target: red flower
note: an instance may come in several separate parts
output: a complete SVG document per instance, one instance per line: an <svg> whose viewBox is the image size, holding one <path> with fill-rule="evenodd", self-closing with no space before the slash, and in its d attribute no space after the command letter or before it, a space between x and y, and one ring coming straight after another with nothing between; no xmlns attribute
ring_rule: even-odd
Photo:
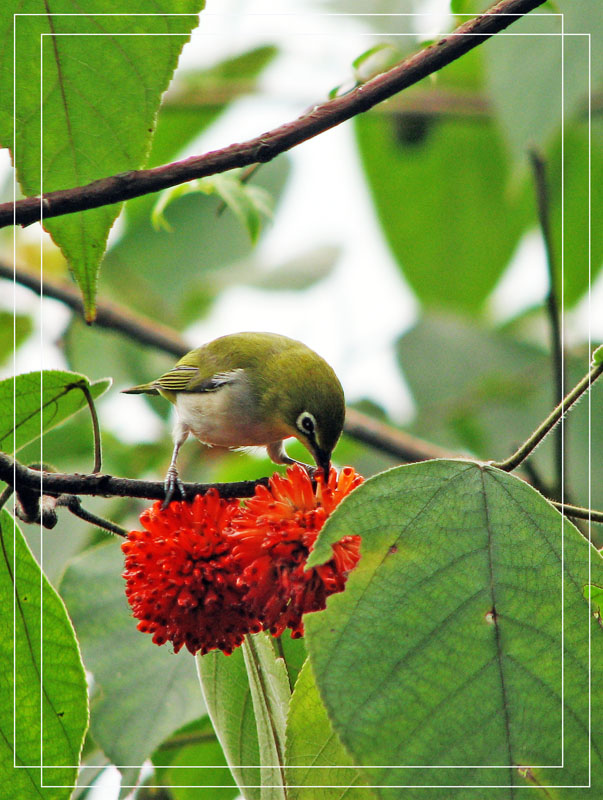
<svg viewBox="0 0 603 800"><path fill-rule="evenodd" d="M159 645L171 640L177 653L184 644L193 655L200 650L203 654L216 647L228 654L243 641L244 634L262 629L260 623L251 617L242 601L243 592L237 584L238 568L233 559L225 530L239 507L238 500L222 501L214 489L204 495L197 495L192 503L174 501L163 511L158 502L141 514L140 518L144 531L131 531L122 549L126 556L123 577L127 580L126 594L140 631L153 634L153 641Z"/></svg>
<svg viewBox="0 0 603 800"><path fill-rule="evenodd" d="M350 467L343 468L339 474L332 468L327 484L319 477L315 493L307 472L301 466L295 465L287 470L286 476L275 474L270 480L270 488L258 485L255 494L232 520L229 537L233 542L232 554L242 572L237 585L246 590L244 601L248 604L253 616L261 621L263 628L278 636L288 627L292 629L292 637L303 636L302 614L323 609L329 595L343 590L349 571L354 568L360 557L360 536L347 535L333 546L333 558L328 562L311 570L304 571L307 558L325 521L342 499L364 480Z"/></svg>

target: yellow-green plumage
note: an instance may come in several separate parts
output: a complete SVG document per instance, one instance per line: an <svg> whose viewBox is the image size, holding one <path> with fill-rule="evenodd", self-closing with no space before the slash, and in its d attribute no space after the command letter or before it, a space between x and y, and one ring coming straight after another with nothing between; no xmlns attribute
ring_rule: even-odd
<svg viewBox="0 0 603 800"><path fill-rule="evenodd" d="M180 446L190 432L204 443L234 447L266 445L270 456L278 463L291 463L282 446L282 440L293 435L306 445L320 466L328 468L330 456L341 433L345 411L343 389L332 368L318 355L300 342L273 333L237 333L219 338L186 354L172 369L154 381L127 389L126 393L160 394L176 406L179 421L174 432L175 448L171 471L175 475L175 457Z"/></svg>

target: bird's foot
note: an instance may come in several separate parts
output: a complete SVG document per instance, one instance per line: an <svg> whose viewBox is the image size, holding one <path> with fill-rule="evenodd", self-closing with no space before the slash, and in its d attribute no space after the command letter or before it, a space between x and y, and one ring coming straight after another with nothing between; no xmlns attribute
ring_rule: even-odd
<svg viewBox="0 0 603 800"><path fill-rule="evenodd" d="M161 508L162 510L166 509L176 493L179 493L181 499L185 499L185 491L184 486L178 475L176 468L170 468L167 473L164 483L165 497L162 503Z"/></svg>

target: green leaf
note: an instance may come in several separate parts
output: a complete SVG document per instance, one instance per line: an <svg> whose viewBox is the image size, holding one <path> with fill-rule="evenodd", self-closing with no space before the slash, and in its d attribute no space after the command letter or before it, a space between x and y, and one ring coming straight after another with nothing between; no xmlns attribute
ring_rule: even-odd
<svg viewBox="0 0 603 800"><path fill-rule="evenodd" d="M13 149L19 180L26 195L83 185L107 176L143 166L147 157L161 96L170 81L181 50L195 25L202 0L156 1L150 14L136 4L129 7L130 15L123 14L123 6L116 0L98 0L92 13L86 13L72 0L54 0L51 4L35 0L10 4L2 14L2 38L6 45L1 54L0 85L6 101L0 119L0 139ZM67 259L83 294L87 318L93 319L98 268L111 227L122 206L115 204L46 221L45 225ZM14 152L12 110L13 78L13 12L19 12L16 24L16 133L19 148Z"/></svg>
<svg viewBox="0 0 603 800"><path fill-rule="evenodd" d="M108 252L103 265L103 280L110 291L122 304L126 303L150 317L181 329L191 322L196 322L208 309L214 298L210 296L205 304L200 304L196 297L206 289L206 274L247 257L251 249L249 238L237 219L231 213L219 213L221 202L217 197L196 193L189 193L170 204L165 211L165 218L173 232L153 229L150 218L137 217L116 244ZM287 159L279 158L263 167L254 178L254 183L278 198L281 194L287 178L289 167Z"/></svg>
<svg viewBox="0 0 603 800"><path fill-rule="evenodd" d="M583 786L589 784L589 664L596 665L603 657L603 636L581 592L592 563L592 578L600 583L603 573L602 556L538 493L519 479L490 467L469 462L440 460L400 467L368 480L343 502L327 522L307 563L312 566L331 557L331 544L350 532L362 536L361 561L349 577L345 592L331 596L325 612L305 616L307 643L316 681L334 727L357 764L364 766L377 786ZM592 753L593 785L602 785L601 746L594 729ZM603 714L603 688L592 682L592 720ZM425 789L390 789L379 792L382 797L421 798ZM456 798L473 798L475 789L455 790ZM562 765L562 722L565 758Z"/></svg>
<svg viewBox="0 0 603 800"><path fill-rule="evenodd" d="M76 371L85 371L92 378L101 378L107 364L111 364L111 374L117 389L148 381L171 368L177 359L174 355L167 354L154 348L146 347L117 331L87 325L79 318L74 316L64 334L63 341L66 356L70 367Z"/></svg>
<svg viewBox="0 0 603 800"><path fill-rule="evenodd" d="M220 745L214 733L209 718L205 717L179 730L153 754L152 761L155 767L155 786L168 786L171 796L176 800L198 800L200 791L207 787L212 787L212 800L229 800L238 796L238 790L230 772ZM218 786L231 787L219 789Z"/></svg>
<svg viewBox="0 0 603 800"><path fill-rule="evenodd" d="M253 265L244 264L240 276L241 281L252 287L268 291L300 291L310 288L327 277L331 274L340 254L339 248L331 245L320 245L295 255L287 260L268 270L259 268L253 269Z"/></svg>
<svg viewBox="0 0 603 800"><path fill-rule="evenodd" d="M206 195L217 195L231 211L247 231L252 244L256 243L260 232L262 215L272 217L272 197L260 187L245 184L240 177L241 170L234 170L230 172L196 180L168 189L161 193L151 215L151 221L155 230L164 229L170 232L173 230L165 216L165 209L175 200L188 194L199 192Z"/></svg>
<svg viewBox="0 0 603 800"><path fill-rule="evenodd" d="M185 146L216 120L229 104L241 97L256 90L256 79L268 64L274 59L279 51L273 46L268 45L255 48L225 59L207 68L182 73L178 71L174 82L166 94L159 112L148 165L155 166L174 160ZM154 202L154 198L139 198L128 203L128 215L135 208L139 211L143 205L148 208L148 201Z"/></svg>
<svg viewBox="0 0 603 800"><path fill-rule="evenodd" d="M594 607L594 613L598 615L599 621L601 618L601 609L603 605L603 587L592 584L588 584L583 587L583 595Z"/></svg>
<svg viewBox="0 0 603 800"><path fill-rule="evenodd" d="M6 511L1 511L0 519L0 613L4 622L0 645L0 796L26 800L43 797L52 800L67 800L76 781L79 759L88 720L86 679L73 629L62 601L43 576L17 526ZM40 770L41 763L49 766Z"/></svg>
<svg viewBox="0 0 603 800"><path fill-rule="evenodd" d="M46 431L56 426L88 404L80 387L87 387L93 399L97 398L111 386L111 379L107 378L91 383L83 374L56 370L47 370L42 372L28 373L0 381L0 450L10 453L18 451L21 447L38 438Z"/></svg>
<svg viewBox="0 0 603 800"><path fill-rule="evenodd" d="M399 360L417 407L417 417L412 426L416 433L444 446L469 451L482 458L501 458L510 453L550 411L553 390L548 390L551 369L544 351L504 333L453 316L428 314L399 340L397 346Z"/></svg>
<svg viewBox="0 0 603 800"><path fill-rule="evenodd" d="M592 355L592 362L593 366L599 364L603 363L603 345L595 349Z"/></svg>
<svg viewBox="0 0 603 800"><path fill-rule="evenodd" d="M348 800L362 800L375 796L366 786L366 781L345 750L333 729L317 690L310 662L306 660L292 695L287 725L286 772L288 787L287 797L291 800L304 800L310 787L314 800L333 800L344 797Z"/></svg>
<svg viewBox="0 0 603 800"><path fill-rule="evenodd" d="M395 64L402 59L403 55L399 49L390 43L385 42L375 45L362 53L353 60L352 64L356 80L360 83L367 81L379 74L389 69Z"/></svg>
<svg viewBox="0 0 603 800"><path fill-rule="evenodd" d="M4 362L8 357L30 334L32 330L32 321L30 317L18 314L14 314L10 312L0 311L0 364Z"/></svg>
<svg viewBox="0 0 603 800"><path fill-rule="evenodd" d="M504 331L491 329L477 323L442 315L425 315L417 325L398 341L399 359L417 407L417 415L411 427L412 432L433 442L462 453L468 452L482 459L506 458L529 436L555 405L551 359L544 350L513 335L514 326ZM603 426L589 423L589 408L586 402L575 406L564 422L568 435L565 474L573 501L583 505L588 504L590 490L593 507L603 506L603 459L593 458L590 479L588 461L585 457L590 441L595 454L603 445ZM549 483L555 480L554 463L554 438L549 436L530 458L542 481ZM590 353L583 349L566 353L565 365L567 389L575 385L589 370ZM603 417L603 384L596 382L591 391L592 421ZM539 325L546 325L545 320L538 320Z"/></svg>
<svg viewBox="0 0 603 800"><path fill-rule="evenodd" d="M204 656L197 656L197 668L205 702L215 731L231 771L246 800L261 800L260 782L260 762L258 738L250 689L242 649L238 648L229 657L218 651L212 651Z"/></svg>
<svg viewBox="0 0 603 800"><path fill-rule="evenodd" d="M290 687L294 687L298 678L300 672L307 658L307 651L305 645L305 639L302 637L295 639L285 633L279 639L275 640L275 647L280 657L284 658L289 680Z"/></svg>
<svg viewBox="0 0 603 800"><path fill-rule="evenodd" d="M550 197L550 218L557 286L563 288L563 298L566 308L577 303L593 284L603 265L603 238L595 233L603 228L603 121L594 118L589 132L587 121L578 121L565 125L562 149L561 136L557 137L546 156L547 183Z"/></svg>
<svg viewBox="0 0 603 800"><path fill-rule="evenodd" d="M86 668L93 674L99 693L91 708L91 732L96 742L116 765L140 765L174 730L205 713L192 660L185 652L175 655L166 648L153 645L150 636L138 632L125 597L125 585L121 574L123 570L123 555L116 542L96 547L73 559L67 568L61 584L61 590L78 635Z"/></svg>
<svg viewBox="0 0 603 800"><path fill-rule="evenodd" d="M563 111L566 118L585 115L589 90L589 80L594 87L603 77L603 65L600 58L592 58L592 70L589 61L589 43L586 34L591 33L594 39L603 35L603 26L591 0L556 0L554 13L529 14L514 22L507 35L492 37L482 49L493 107L504 133L505 138L517 159L524 159L529 148L543 148L561 128Z"/></svg>
<svg viewBox="0 0 603 800"><path fill-rule="evenodd" d="M509 35L492 37L484 48L484 59L493 105L507 140L516 158L525 159L529 147L543 147L560 127L562 102L562 57L561 20L560 16L528 15L514 22Z"/></svg>
<svg viewBox="0 0 603 800"><path fill-rule="evenodd" d="M430 307L441 307L475 313L479 311L507 265L532 212L526 210L524 197L508 192L509 164L496 128L491 121L461 119L424 122L420 136L408 134L403 116L369 113L355 118L354 125L365 172L384 234L402 272L421 302Z"/></svg>
<svg viewBox="0 0 603 800"><path fill-rule="evenodd" d="M242 647L250 689L258 736L261 770L262 800L285 800L286 796L285 771L286 718L291 694L287 672L283 660L276 657L273 644L268 634L262 633L245 637Z"/></svg>

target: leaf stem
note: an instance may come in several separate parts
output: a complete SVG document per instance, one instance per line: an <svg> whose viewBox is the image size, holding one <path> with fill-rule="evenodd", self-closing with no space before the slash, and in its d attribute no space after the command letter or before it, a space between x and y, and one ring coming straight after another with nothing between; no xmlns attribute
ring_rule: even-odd
<svg viewBox="0 0 603 800"><path fill-rule="evenodd" d="M596 364L564 398L561 402L538 427L524 443L506 460L499 462L491 462L491 465L505 471L510 472L520 465L541 442L582 395L590 389L592 385L603 372L603 362Z"/></svg>
<svg viewBox="0 0 603 800"><path fill-rule="evenodd" d="M603 511L601 511L570 505L553 500L551 501L552 505L564 514L564 515L581 519L588 520L595 523L603 524Z"/></svg>
<svg viewBox="0 0 603 800"><path fill-rule="evenodd" d="M91 394L88 387L85 383L75 383L72 388L79 388L83 392L89 408L93 427L94 457L94 465L92 471L93 474L99 473L102 466L102 454L100 429L97 411Z"/></svg>

